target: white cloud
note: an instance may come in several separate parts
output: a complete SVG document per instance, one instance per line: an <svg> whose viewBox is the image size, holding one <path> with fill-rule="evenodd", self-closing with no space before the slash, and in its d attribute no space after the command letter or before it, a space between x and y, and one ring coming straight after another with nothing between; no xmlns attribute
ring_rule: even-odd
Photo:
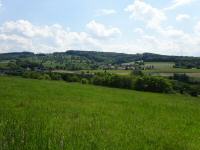
<svg viewBox="0 0 200 150"><path fill-rule="evenodd" d="M187 14L180 14L176 16L176 20L178 21L182 21L187 20L191 18L191 16Z"/></svg>
<svg viewBox="0 0 200 150"><path fill-rule="evenodd" d="M172 5L169 7L164 9L167 10L172 10L177 8L177 7L186 5L190 4L196 0L173 0Z"/></svg>
<svg viewBox="0 0 200 150"><path fill-rule="evenodd" d="M115 37L121 34L121 32L119 28L113 27L107 27L104 25L95 21L94 19L93 21L89 22L86 26L88 29L93 35L93 36L98 38L105 39Z"/></svg>
<svg viewBox="0 0 200 150"><path fill-rule="evenodd" d="M143 34L144 32L145 31L141 28L138 28L134 29L134 32L139 34Z"/></svg>
<svg viewBox="0 0 200 150"><path fill-rule="evenodd" d="M142 33L139 38L135 41L134 40L135 45L141 49L145 50L149 52L155 52L164 54L187 55L200 55L200 50L199 52L200 44L200 40L198 35L200 35L200 22L196 25L195 30L197 34L196 35L192 33L186 33L182 30L166 24L170 22L165 22L167 18L165 13L167 13L166 11L154 7L149 4L146 3L142 0L135 0L133 4L129 5L125 10L131 13L130 17L136 19L141 20L145 23L146 27L148 30L149 35L143 32L139 29L135 29L135 32L140 33ZM179 20L189 19L190 15L183 14L176 17ZM189 1L176 1L177 5L177 6L189 4Z"/></svg>
<svg viewBox="0 0 200 150"><path fill-rule="evenodd" d="M148 29L152 29L153 32L159 34L159 36L162 36L162 38L181 38L185 37L185 33L181 30L175 29L175 28L171 26L163 27L163 20L164 22L167 18L164 11L154 7L149 4L146 3L142 0L135 0L135 2L131 5L128 6L125 10L131 13L131 17L142 20L145 24L146 22L146 26ZM186 18L186 15L180 17L185 18ZM140 32L139 29L135 29Z"/></svg>
<svg viewBox="0 0 200 150"><path fill-rule="evenodd" d="M131 13L131 16L129 17L137 19L142 20L147 23L147 26L151 28L155 28L159 27L161 23L167 19L166 15L161 11L163 10L160 10L151 6L152 5L148 4L141 0L135 0L133 4L130 5L124 10Z"/></svg>
<svg viewBox="0 0 200 150"><path fill-rule="evenodd" d="M101 9L96 11L96 16L103 16L112 15L117 13L116 10L112 9Z"/></svg>
<svg viewBox="0 0 200 150"><path fill-rule="evenodd" d="M163 36L171 38L176 38L174 39L178 38L182 38L186 36L186 33L185 35L184 31L177 29L173 28L175 27L169 26L165 28L162 28L159 33Z"/></svg>
<svg viewBox="0 0 200 150"><path fill-rule="evenodd" d="M17 47L21 45L23 48L27 48L32 46L32 43L26 38L16 35L12 35L0 34L1 45L2 44L4 44L4 42L8 44L7 46L12 46L13 48ZM1 47L1 49L5 49L3 48Z"/></svg>
<svg viewBox="0 0 200 150"><path fill-rule="evenodd" d="M121 41L123 40L114 37L120 34L119 29L110 27L100 24L95 21L91 21L88 30L93 33L81 32L74 32L69 29L57 24L51 25L35 25L28 21L24 20L20 20L16 21L12 21L6 22L0 26L0 53L4 52L19 51L30 51L38 53L42 52L47 53L59 51L65 51L70 49L85 50L94 50L109 51L131 53L136 53L149 52L165 54L182 55L180 54L189 55L200 55L200 41L199 37L200 31L200 22L195 26L194 30L196 34L188 34L181 30L171 26L165 27L160 26L160 29L153 29L154 32L147 31L150 34L146 34L143 29L139 28L134 29L136 32L141 33L137 39L130 39L126 41Z"/></svg>
<svg viewBox="0 0 200 150"><path fill-rule="evenodd" d="M17 20L19 21L14 21L6 22L1 26L0 27L0 52L13 51L18 50L16 51L21 51L25 50L37 52L46 52L61 51L65 51L69 49L84 49L95 48L99 47L98 42L98 41L92 38L88 33L82 32L73 32L68 29L66 29L61 26L57 24L51 26L43 25L45 26L40 26L34 25L28 21L24 20Z"/></svg>
<svg viewBox="0 0 200 150"><path fill-rule="evenodd" d="M13 32L11 33L20 34L27 37L32 38L37 36L44 37L48 37L53 36L52 32L49 31L53 28L52 27L46 26L41 26L43 27L37 26L35 26L30 23L30 22L24 20L21 20L17 21L11 21L4 23L2 27L0 28L1 32L8 33Z"/></svg>
<svg viewBox="0 0 200 150"><path fill-rule="evenodd" d="M200 35L200 21L198 22L197 23L195 26L194 29L195 34L196 34Z"/></svg>
<svg viewBox="0 0 200 150"><path fill-rule="evenodd" d="M35 25L30 22L26 20L20 20L16 21L12 21L6 22L0 26L0 53L4 52L17 51L32 51L37 53L41 52L48 53L58 51L65 51L70 49L85 50L101 50L104 44L109 44L110 38L112 39L117 36L121 34L120 29L113 27L108 27L95 21L91 21L91 22L87 24L87 29L92 33L82 32L72 32L69 28L65 28L59 24L49 25L51 26L45 25Z"/></svg>
<svg viewBox="0 0 200 150"><path fill-rule="evenodd" d="M199 50L200 44L200 40L197 39L200 39L196 36L186 35L188 34L184 33L184 37L182 37L178 34L175 36L177 36L176 38L172 38L172 37L168 35L169 36L159 35L161 36L151 35L144 35L140 38L138 39L142 45L144 45L143 49L148 51L149 52L165 54L170 55L187 55L200 56L200 52Z"/></svg>

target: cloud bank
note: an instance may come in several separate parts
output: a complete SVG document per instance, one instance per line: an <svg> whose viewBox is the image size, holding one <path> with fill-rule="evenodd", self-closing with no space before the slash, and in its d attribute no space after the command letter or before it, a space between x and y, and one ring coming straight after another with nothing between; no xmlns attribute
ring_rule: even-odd
<svg viewBox="0 0 200 150"><path fill-rule="evenodd" d="M128 38L123 28L117 27L101 21L92 19L85 24L85 28L78 32L72 30L68 27L63 26L59 24L46 25L44 24L35 24L30 21L26 20L6 21L0 24L0 53L19 51L30 51L38 53L49 53L59 51L64 51L73 49L76 50L89 50L108 51L130 53L139 53L148 52L172 55L187 55L200 56L200 19L192 28L191 26L192 31L188 33L182 29L170 24L168 13L170 12L162 8L157 8L143 0L136 0L124 8L124 14L130 17L133 22L139 22L143 26L134 26L130 31L131 38ZM171 4L170 9L173 10L181 6L190 4L195 0L174 0ZM181 13L177 13L173 20L176 22L182 22L192 18L189 14ZM116 13L116 11L112 10L103 9L99 12L104 16ZM127 19L127 24L130 23Z"/></svg>

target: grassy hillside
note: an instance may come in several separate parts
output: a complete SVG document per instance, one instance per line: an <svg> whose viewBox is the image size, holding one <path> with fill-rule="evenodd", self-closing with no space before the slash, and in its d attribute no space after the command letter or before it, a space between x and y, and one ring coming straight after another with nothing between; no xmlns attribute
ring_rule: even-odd
<svg viewBox="0 0 200 150"><path fill-rule="evenodd" d="M198 98L193 98L188 96L147 93L101 87L71 83L48 81L43 81L9 77L0 77L0 149L6 150L9 149L21 150L25 149L29 150L48 149L56 150L69 149L79 150L80 149L124 149L128 149L141 150L145 149L152 150L200 150L200 102Z"/></svg>

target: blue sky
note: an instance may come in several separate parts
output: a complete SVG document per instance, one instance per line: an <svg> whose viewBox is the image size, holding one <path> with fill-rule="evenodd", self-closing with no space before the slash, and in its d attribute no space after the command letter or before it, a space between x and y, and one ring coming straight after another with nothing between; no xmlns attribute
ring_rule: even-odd
<svg viewBox="0 0 200 150"><path fill-rule="evenodd" d="M30 51L38 53L42 52L46 53L58 51L64 51L72 49L85 50L110 51L116 52L133 53L151 52L156 53L172 55L185 55L200 56L200 0L164 0L160 1L150 0L69 0L28 0L0 0L0 53L18 51Z"/></svg>

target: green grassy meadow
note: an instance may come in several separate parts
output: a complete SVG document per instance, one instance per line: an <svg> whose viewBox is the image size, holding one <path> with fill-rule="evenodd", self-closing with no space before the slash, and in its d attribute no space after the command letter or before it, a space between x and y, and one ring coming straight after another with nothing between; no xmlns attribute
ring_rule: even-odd
<svg viewBox="0 0 200 150"><path fill-rule="evenodd" d="M195 80L199 80L200 78L200 69L189 69L177 68L173 68L174 65L176 65L172 62L148 62L144 64L146 65L144 66L149 66L153 65L154 67L154 69L150 70L145 70L144 72L145 74L149 74L159 76L165 76L163 77L173 76L174 73L184 73L188 75L190 77L195 78Z"/></svg>
<svg viewBox="0 0 200 150"><path fill-rule="evenodd" d="M173 62L145 62L145 66L154 66L155 69L169 69L174 68L172 67L176 64Z"/></svg>
<svg viewBox="0 0 200 150"><path fill-rule="evenodd" d="M164 69L157 69L147 70L144 72L149 73L200 73L200 69L189 69L175 68L170 68L172 69L168 68L170 69L162 68Z"/></svg>
<svg viewBox="0 0 200 150"><path fill-rule="evenodd" d="M93 73L97 73L101 72L101 73L105 72L105 70L100 69L98 70L81 70L75 71L61 70L56 70L53 72L64 73L77 73L86 72ZM131 74L131 70L106 70L106 72L113 73L111 74L124 75L130 75Z"/></svg>
<svg viewBox="0 0 200 150"><path fill-rule="evenodd" d="M25 79L14 77L0 77L0 149L5 150L42 150L46 149L53 150L91 150L89 149L101 150L105 149L118 150L200 150L200 99L187 96L172 94L162 94L139 92L129 90L117 89L87 85L83 85L76 83L68 83L60 81L48 81Z"/></svg>
<svg viewBox="0 0 200 150"><path fill-rule="evenodd" d="M0 59L0 68L4 68L7 67L7 66L9 62L10 61L1 61Z"/></svg>
<svg viewBox="0 0 200 150"><path fill-rule="evenodd" d="M189 69L177 68L173 68L173 67L175 63L171 62L147 62L146 61L145 66L149 66L153 65L154 67L154 69L150 70L146 70L142 71L146 74L149 74L161 76L173 76L174 73L185 73L189 76L191 77L200 78L200 69ZM131 70L106 70L107 72L116 74L121 75L129 75L131 74ZM89 71L91 73L100 72L104 72L104 70L82 70L86 72ZM78 72L80 72L79 70Z"/></svg>
<svg viewBox="0 0 200 150"><path fill-rule="evenodd" d="M144 66L149 66L153 65L154 67L155 68L151 70L147 70L144 72L151 73L153 72L154 73L200 73L200 69L188 69L178 68L174 68L172 67L176 64L172 62L148 62L144 64L146 65Z"/></svg>
<svg viewBox="0 0 200 150"><path fill-rule="evenodd" d="M107 72L120 75L129 75L131 72L131 70L106 70L106 73ZM101 69L97 70L82 70L87 72L88 71L91 73L104 72L105 72L105 70L99 70Z"/></svg>

